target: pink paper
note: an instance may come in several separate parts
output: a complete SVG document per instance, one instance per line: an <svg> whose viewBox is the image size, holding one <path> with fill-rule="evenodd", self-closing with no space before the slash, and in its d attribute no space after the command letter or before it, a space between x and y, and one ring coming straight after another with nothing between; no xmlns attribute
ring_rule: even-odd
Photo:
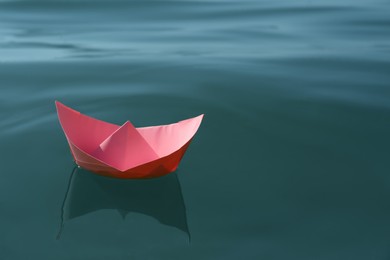
<svg viewBox="0 0 390 260"><path fill-rule="evenodd" d="M149 178L163 176L175 170L193 138L199 127L203 118L203 114L199 116L185 120L172 124L166 125L136 128L128 121L121 126L105 122L82 114L56 101L57 115L70 147L71 152L76 163L83 168L102 175L118 178Z"/></svg>

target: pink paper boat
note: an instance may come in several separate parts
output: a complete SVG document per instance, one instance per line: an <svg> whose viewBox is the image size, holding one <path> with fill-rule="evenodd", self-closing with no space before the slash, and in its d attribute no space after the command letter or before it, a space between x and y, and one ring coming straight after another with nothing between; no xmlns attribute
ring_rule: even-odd
<svg viewBox="0 0 390 260"><path fill-rule="evenodd" d="M70 147L71 152L77 165L98 174L118 178L150 178L162 176L176 170L178 165L200 125L203 118L203 114L199 116L178 122L173 124L147 127L136 128L128 121L121 126L98 120L80 113L56 101L57 115Z"/></svg>

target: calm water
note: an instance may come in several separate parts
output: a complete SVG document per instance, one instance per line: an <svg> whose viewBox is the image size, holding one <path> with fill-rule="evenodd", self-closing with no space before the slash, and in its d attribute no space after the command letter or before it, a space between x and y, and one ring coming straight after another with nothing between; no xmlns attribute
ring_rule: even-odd
<svg viewBox="0 0 390 260"><path fill-rule="evenodd" d="M322 259L390 259L390 1L384 1L148 1L22 1L0 1L0 153L1 171L0 192L0 259ZM56 99L86 114L114 123L120 124L129 119L137 126L166 124L204 113L205 119L177 172L159 179L135 181L123 181L104 178L74 167L65 138L56 117L54 103Z"/></svg>

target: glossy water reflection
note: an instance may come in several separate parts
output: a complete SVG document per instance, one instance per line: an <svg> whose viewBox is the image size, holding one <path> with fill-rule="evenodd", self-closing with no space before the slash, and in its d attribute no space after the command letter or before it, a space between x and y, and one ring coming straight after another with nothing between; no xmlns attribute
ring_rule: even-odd
<svg viewBox="0 0 390 260"><path fill-rule="evenodd" d="M66 221L97 211L107 209L115 210L120 214L124 221L129 213L138 213L152 217L159 221L162 224L178 228L190 236L190 232L187 223L186 210L177 173L173 173L160 178L141 180L119 180L96 175L75 166L70 175L69 186L66 192L61 214L61 227L57 239L59 239Z"/></svg>

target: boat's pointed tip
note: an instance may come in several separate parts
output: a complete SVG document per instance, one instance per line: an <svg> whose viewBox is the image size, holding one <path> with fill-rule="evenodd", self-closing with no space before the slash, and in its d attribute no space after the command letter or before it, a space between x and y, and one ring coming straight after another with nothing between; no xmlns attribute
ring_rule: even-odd
<svg viewBox="0 0 390 260"><path fill-rule="evenodd" d="M62 103L57 100L55 100L55 105L57 112L61 107Z"/></svg>
<svg viewBox="0 0 390 260"><path fill-rule="evenodd" d="M65 105L60 102L61 101L55 100L55 105L57 108L63 106Z"/></svg>
<svg viewBox="0 0 390 260"><path fill-rule="evenodd" d="M199 119L197 120L202 121L204 117L205 114L201 114L197 116L193 119Z"/></svg>
<svg viewBox="0 0 390 260"><path fill-rule="evenodd" d="M188 118L184 120L177 122L179 123L183 123L187 122L188 123L192 122L193 123L198 122L196 123L200 125L203 119L204 115L205 114L201 114L199 115L194 117Z"/></svg>
<svg viewBox="0 0 390 260"><path fill-rule="evenodd" d="M130 127L131 127L135 128L133 124L132 125L131 121L128 120L124 123L123 123L121 127L127 127L125 126Z"/></svg>

